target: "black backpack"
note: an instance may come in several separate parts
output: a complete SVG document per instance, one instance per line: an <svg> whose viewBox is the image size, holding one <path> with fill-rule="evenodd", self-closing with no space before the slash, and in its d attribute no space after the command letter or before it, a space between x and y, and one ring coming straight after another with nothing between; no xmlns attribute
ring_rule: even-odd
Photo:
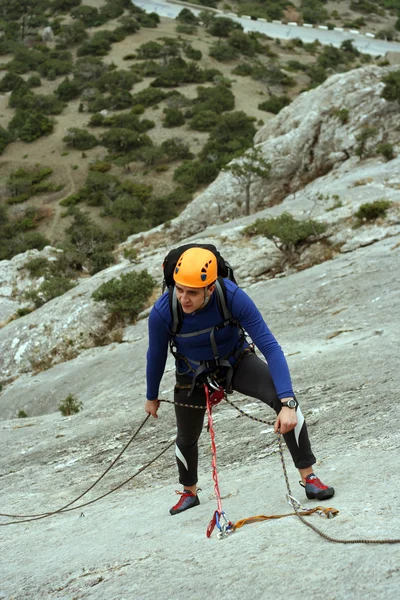
<svg viewBox="0 0 400 600"><path fill-rule="evenodd" d="M180 329L182 321L182 310L176 296L173 276L176 264L183 253L190 248L197 247L211 251L217 259L218 276L215 289L218 307L223 320L223 322L232 321L232 316L227 307L226 298L226 289L223 279L225 278L230 280L237 284L232 268L228 262L223 258L217 249L213 244L209 244L191 243L172 249L166 256L163 262L163 266L164 278L162 292L167 288L169 292L170 306L173 319L172 324L172 332L174 335L178 333Z"/></svg>

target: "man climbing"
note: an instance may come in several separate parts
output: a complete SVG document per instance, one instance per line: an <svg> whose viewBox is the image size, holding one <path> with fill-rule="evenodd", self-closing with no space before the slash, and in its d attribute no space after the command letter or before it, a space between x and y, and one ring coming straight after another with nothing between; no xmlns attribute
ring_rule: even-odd
<svg viewBox="0 0 400 600"><path fill-rule="evenodd" d="M316 460L311 448L305 421L293 392L289 369L282 350L251 298L231 280L218 277L217 257L211 250L200 247L191 247L184 251L174 266L173 276L174 286L157 300L149 316L149 346L147 356L147 398L144 411L156 418L160 404L159 387L164 372L169 345L174 353L176 364L176 383L174 395L177 428L176 455L180 481L184 489L177 504L170 509L172 516L200 504L197 491L198 440L202 430L206 405L204 387L205 378L210 376L229 392L235 390L242 394L259 399L274 409L277 414L274 430L282 433L309 499L325 500L334 496L334 489L323 484L312 470ZM266 362L257 357L244 334L245 330L265 358ZM204 410L187 408L179 404L189 404L205 408ZM178 309L181 321L179 330L176 325Z"/></svg>

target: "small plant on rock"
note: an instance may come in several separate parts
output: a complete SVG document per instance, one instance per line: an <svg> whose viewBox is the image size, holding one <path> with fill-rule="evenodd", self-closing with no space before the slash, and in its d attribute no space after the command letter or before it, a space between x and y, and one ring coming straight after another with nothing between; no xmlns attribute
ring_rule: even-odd
<svg viewBox="0 0 400 600"><path fill-rule="evenodd" d="M66 398L59 403L58 408L63 416L70 416L77 413L82 409L83 405L82 401L78 401L77 397L73 394L69 394Z"/></svg>
<svg viewBox="0 0 400 600"><path fill-rule="evenodd" d="M378 218L385 218L387 209L391 206L391 202L387 200L381 199L382 200L377 200L371 203L362 204L354 215L358 221L358 224L361 224L365 222L370 222L375 220Z"/></svg>

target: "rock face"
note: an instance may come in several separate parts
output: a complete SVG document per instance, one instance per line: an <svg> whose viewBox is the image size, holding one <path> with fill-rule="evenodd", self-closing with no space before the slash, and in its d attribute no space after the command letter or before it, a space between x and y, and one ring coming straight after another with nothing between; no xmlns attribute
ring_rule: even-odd
<svg viewBox="0 0 400 600"><path fill-rule="evenodd" d="M167 511L176 501L177 478L173 447L124 487L92 505L82 506L128 480L174 440L174 410L162 403L158 420L149 420L117 464L95 488L74 505L76 510L33 522L2 527L0 596L22 600L108 600L168 598L201 600L206 592L210 598L229 600L249 597L264 600L285 594L295 600L317 599L328 586L331 599L362 598L397 600L400 582L398 545L330 544L293 517L245 526L224 541L204 535L216 508L211 471L210 439L204 429L200 442L200 506L174 518ZM308 516L309 522L334 539L400 539L400 520L397 508L400 463L398 459L400 410L395 395L400 383L398 369L398 340L400 335L399 236L351 252L288 277L255 283L247 289L287 353L295 388L308 424L320 478L336 488L336 496L326 504L340 510L335 520ZM23 374L0 395L0 436L2 513L26 515L56 510L82 494L107 469L144 419L146 326L144 319L126 331L127 342L83 351L78 357L34 376ZM274 515L290 512L276 440L271 426L244 418L224 402L214 409L218 463L223 508L231 521L259 514ZM270 409L236 393L231 399L244 411L260 419L273 420ZM71 392L83 402L82 412L63 419L56 405ZM284 453L293 495L305 506L314 507L297 484L298 476L285 449ZM162 385L162 399L171 400L174 379L170 361ZM210 563L223 565L223 576L210 577ZM288 556L294 556L290 578L282 567ZM30 416L26 419L12 419L21 408Z"/></svg>

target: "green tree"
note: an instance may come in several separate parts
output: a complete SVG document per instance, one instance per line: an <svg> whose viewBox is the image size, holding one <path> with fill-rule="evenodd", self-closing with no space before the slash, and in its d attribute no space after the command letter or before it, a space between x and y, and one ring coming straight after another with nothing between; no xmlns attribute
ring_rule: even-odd
<svg viewBox="0 0 400 600"><path fill-rule="evenodd" d="M255 182L261 180L262 184L269 179L271 166L265 159L261 149L257 147L253 147L251 150L246 152L242 157L227 165L224 169L232 174L239 184L245 195L245 215L250 215L251 187Z"/></svg>

